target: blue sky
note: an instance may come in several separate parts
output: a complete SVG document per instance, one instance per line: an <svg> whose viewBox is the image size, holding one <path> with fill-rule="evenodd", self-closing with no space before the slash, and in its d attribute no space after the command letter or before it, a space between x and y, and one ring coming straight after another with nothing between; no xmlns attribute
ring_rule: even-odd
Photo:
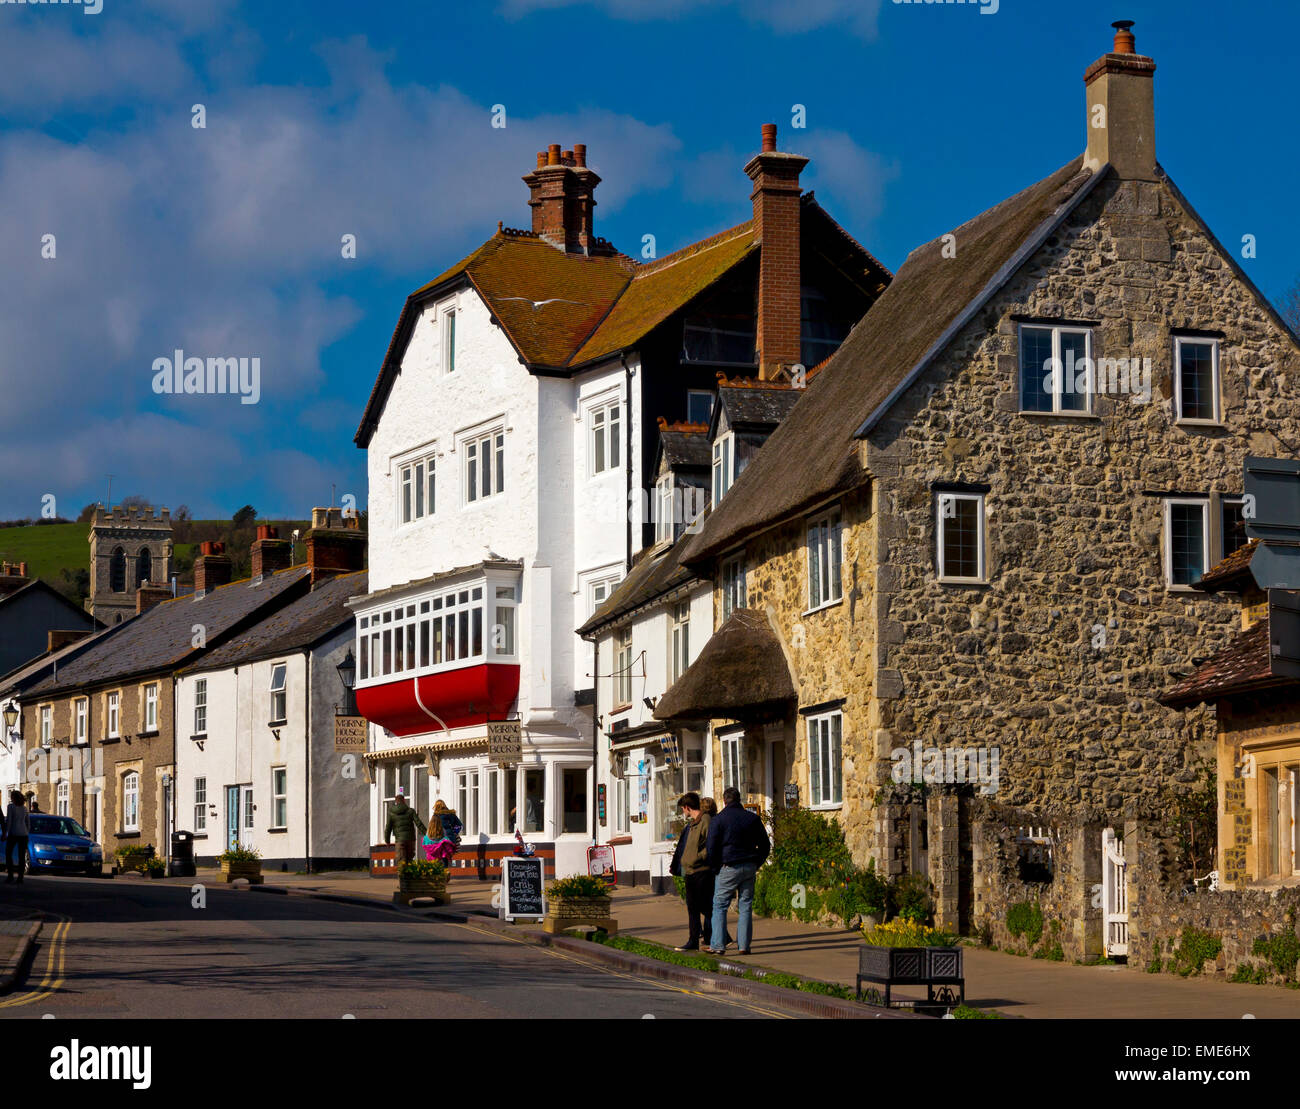
<svg viewBox="0 0 1300 1109"><path fill-rule="evenodd" d="M1057 168L1085 146L1082 71L1111 44L1111 19L1134 19L1139 50L1156 58L1157 158L1229 248L1254 234L1258 256L1241 264L1275 302L1300 274L1294 61L1287 51L1300 34L1300 7L1287 3L1134 2L1001 0L989 15L975 5L829 0L490 0L469 4L195 0L104 0L97 15L75 6L0 5L0 475L0 518L37 515L47 493L65 516L112 490L222 518L250 502L265 516L302 516L336 489L365 501L364 455L351 441L405 295L505 225L529 226L523 175L546 144L585 142L598 174L596 231L630 254L650 232L663 253L749 217L749 183L741 171L768 120L780 126L779 146L813 158L803 180L837 219L892 269L914 248ZM261 400L154 394L153 361L179 348L188 354L261 358ZM342 235L357 235L357 259L341 258ZM193 104L205 105L207 128L191 127ZM791 129L793 105L805 106L806 129ZM505 105L507 127L490 126L495 104ZM54 235L55 258L41 258L44 235Z"/></svg>

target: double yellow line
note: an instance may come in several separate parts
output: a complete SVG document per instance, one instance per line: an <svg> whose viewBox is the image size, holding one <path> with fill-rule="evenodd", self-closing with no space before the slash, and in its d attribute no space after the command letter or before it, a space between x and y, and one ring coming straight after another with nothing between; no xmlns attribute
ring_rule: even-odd
<svg viewBox="0 0 1300 1109"><path fill-rule="evenodd" d="M58 921L51 938L44 975L39 986L35 989L0 1000L0 1008L17 1007L47 998L63 984L67 939L72 919L59 913L43 912L41 916Z"/></svg>

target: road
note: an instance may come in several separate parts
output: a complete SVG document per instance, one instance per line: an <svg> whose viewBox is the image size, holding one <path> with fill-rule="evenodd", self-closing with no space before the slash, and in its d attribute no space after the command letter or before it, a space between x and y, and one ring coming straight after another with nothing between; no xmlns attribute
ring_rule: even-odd
<svg viewBox="0 0 1300 1109"><path fill-rule="evenodd" d="M478 925L438 922L416 915L292 896L206 886L206 907L194 907L190 886L134 880L100 880L41 876L17 886L0 885L0 917L17 918L39 911L45 919L40 946L25 980L0 999L0 1018L257 1018L283 1017L354 1018L753 1018L785 1015L767 1008L698 993L613 971L569 955L493 933Z"/></svg>

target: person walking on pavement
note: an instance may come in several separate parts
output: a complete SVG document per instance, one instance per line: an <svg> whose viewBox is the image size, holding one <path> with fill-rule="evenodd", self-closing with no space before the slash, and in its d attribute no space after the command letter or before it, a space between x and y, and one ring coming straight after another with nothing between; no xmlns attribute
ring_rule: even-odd
<svg viewBox="0 0 1300 1109"><path fill-rule="evenodd" d="M15 882L15 853L17 857L17 884L23 883L29 835L28 815L22 793L14 789L10 794L10 802L5 820L6 846L7 883Z"/></svg>
<svg viewBox="0 0 1300 1109"><path fill-rule="evenodd" d="M680 799L679 805L688 823L678 836L678 843L670 868L670 874L683 877L689 933L686 943L676 948L677 952L698 950L702 939L705 947L710 946L714 876L708 865L707 842L710 817L704 813L698 793L689 792Z"/></svg>
<svg viewBox="0 0 1300 1109"><path fill-rule="evenodd" d="M414 860L416 841L416 829L423 833L427 827L412 807L406 803L403 787L397 787L395 801L389 806L385 834L385 843L395 840L395 865L400 866L403 862Z"/></svg>
<svg viewBox="0 0 1300 1109"><path fill-rule="evenodd" d="M448 864L459 846L463 825L454 810L450 809L442 800L438 800L432 813L427 833L424 838L426 858L430 861L440 860Z"/></svg>
<svg viewBox="0 0 1300 1109"><path fill-rule="evenodd" d="M724 809L710 824L707 850L710 868L716 877L711 935L725 938L726 917L732 898L736 898L739 918L737 938L739 954L750 955L752 934L752 908L757 870L767 858L771 845L760 816L741 806L739 791L729 786L723 793ZM710 946L711 953L722 954L726 948Z"/></svg>
<svg viewBox="0 0 1300 1109"><path fill-rule="evenodd" d="M711 820L717 816L719 811L716 800L712 797L701 797L701 809L705 816ZM712 901L714 889L711 884L708 899L705 906L706 923L711 931L712 915ZM735 942L728 929L724 934L722 944L723 949ZM706 949L713 945L706 941ZM710 868L710 877L714 877L712 870Z"/></svg>

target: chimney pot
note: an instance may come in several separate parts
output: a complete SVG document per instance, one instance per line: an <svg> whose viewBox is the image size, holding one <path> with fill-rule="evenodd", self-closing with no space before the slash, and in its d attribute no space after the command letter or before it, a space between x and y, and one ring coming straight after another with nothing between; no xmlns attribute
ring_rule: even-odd
<svg viewBox="0 0 1300 1109"><path fill-rule="evenodd" d="M776 151L777 127L775 123L768 123L761 126L762 143L761 148L763 152L771 152Z"/></svg>
<svg viewBox="0 0 1300 1109"><path fill-rule="evenodd" d="M257 540L278 539L278 530L276 526L270 525L257 525Z"/></svg>
<svg viewBox="0 0 1300 1109"><path fill-rule="evenodd" d="M547 152L547 165L557 165L561 164L561 149L560 144L549 144Z"/></svg>
<svg viewBox="0 0 1300 1109"><path fill-rule="evenodd" d="M1135 25L1133 20L1121 20L1113 23L1112 27L1116 30L1113 52L1119 54L1136 54L1135 37L1130 29Z"/></svg>
<svg viewBox="0 0 1300 1109"><path fill-rule="evenodd" d="M586 148L585 144L575 144L573 151L573 156L578 167L586 167Z"/></svg>
<svg viewBox="0 0 1300 1109"><path fill-rule="evenodd" d="M573 150L564 150L562 156L562 164L570 166L575 165L574 158L574 154Z"/></svg>
<svg viewBox="0 0 1300 1109"><path fill-rule="evenodd" d="M546 165L546 153L543 151L538 151L536 157L536 168L541 169Z"/></svg>

